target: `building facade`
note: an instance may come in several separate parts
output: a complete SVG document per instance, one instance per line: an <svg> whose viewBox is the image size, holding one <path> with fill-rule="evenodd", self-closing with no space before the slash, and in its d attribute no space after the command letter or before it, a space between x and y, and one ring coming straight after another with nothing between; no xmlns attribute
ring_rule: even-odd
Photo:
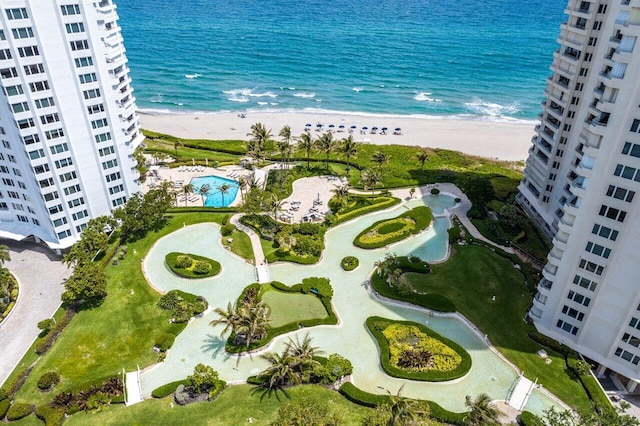
<svg viewBox="0 0 640 426"><path fill-rule="evenodd" d="M562 26L545 92L546 98L526 164L525 176L519 187L518 202L553 240L553 248L549 254L529 316L540 331L575 349L600 365L599 371L603 372L608 368L620 376L628 390L633 391L640 376L640 251L637 246L640 242L640 176L640 30L640 0L569 0L566 10L567 20Z"/></svg>
<svg viewBox="0 0 640 426"><path fill-rule="evenodd" d="M109 213L139 189L134 150L143 140L139 127L134 96L115 6L111 0L1 0L0 5L0 125L0 179L0 237L15 239L34 238L54 249L64 249L74 243L89 219Z"/></svg>

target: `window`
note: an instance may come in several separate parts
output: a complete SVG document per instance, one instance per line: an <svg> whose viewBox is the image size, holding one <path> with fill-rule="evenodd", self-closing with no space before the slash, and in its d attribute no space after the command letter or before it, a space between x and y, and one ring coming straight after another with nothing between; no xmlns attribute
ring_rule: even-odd
<svg viewBox="0 0 640 426"><path fill-rule="evenodd" d="M109 132L107 132L105 133L95 135L96 144L97 143L103 142L111 140L111 136Z"/></svg>
<svg viewBox="0 0 640 426"><path fill-rule="evenodd" d="M105 170L118 166L117 158L112 160L109 160L105 162L102 163L103 170Z"/></svg>
<svg viewBox="0 0 640 426"><path fill-rule="evenodd" d="M110 188L109 189L110 196L118 193L124 191L124 188L122 184L112 187Z"/></svg>
<svg viewBox="0 0 640 426"><path fill-rule="evenodd" d="M600 4L598 8L598 12L596 13L603 14L605 13L607 9L607 5L605 4Z"/></svg>
<svg viewBox="0 0 640 426"><path fill-rule="evenodd" d="M32 75L41 74L45 72L44 67L42 63L37 63L39 64L26 65L23 67L26 75Z"/></svg>
<svg viewBox="0 0 640 426"><path fill-rule="evenodd" d="M8 141L4 140L2 140L2 143L5 148L10 149L11 149L10 143Z"/></svg>
<svg viewBox="0 0 640 426"><path fill-rule="evenodd" d="M71 158L64 158L66 159L57 160L55 161L55 165L57 169L73 165L73 162Z"/></svg>
<svg viewBox="0 0 640 426"><path fill-rule="evenodd" d="M80 10L79 5L75 4L71 4L69 5L61 5L61 9L62 15L66 16L71 15L78 15L80 14Z"/></svg>
<svg viewBox="0 0 640 426"><path fill-rule="evenodd" d="M68 237L71 236L71 233L69 229L66 230L61 232L56 233L59 239L63 239Z"/></svg>
<svg viewBox="0 0 640 426"><path fill-rule="evenodd" d="M628 333L625 333L622 338L621 340L626 343L637 348L640 347L640 338L634 336Z"/></svg>
<svg viewBox="0 0 640 426"><path fill-rule="evenodd" d="M12 8L10 9L6 9L7 20L11 20L26 19L29 17L28 16L26 8Z"/></svg>
<svg viewBox="0 0 640 426"><path fill-rule="evenodd" d="M39 109L44 108L50 107L55 105L54 99L51 97L46 97L48 98L44 98L35 100L36 107Z"/></svg>
<svg viewBox="0 0 640 426"><path fill-rule="evenodd" d="M17 192L13 191L7 191L8 196L11 198L15 199L19 199L20 197L20 196Z"/></svg>
<svg viewBox="0 0 640 426"><path fill-rule="evenodd" d="M626 212L615 208L606 206L607 205L602 205L599 212L599 215L623 223L626 217Z"/></svg>
<svg viewBox="0 0 640 426"><path fill-rule="evenodd" d="M579 263L579 268L583 269L587 271L595 274L599 276L602 275L604 268L603 266L584 260L586 259L581 259Z"/></svg>
<svg viewBox="0 0 640 426"><path fill-rule="evenodd" d="M562 309L562 313L570 317L579 320L577 321L582 321L584 317L584 313L581 312L575 309L571 308L566 305L564 305Z"/></svg>
<svg viewBox="0 0 640 426"><path fill-rule="evenodd" d="M622 152L622 154L631 156L633 157L640 158L640 145L631 143L629 142L625 142Z"/></svg>
<svg viewBox="0 0 640 426"><path fill-rule="evenodd" d="M13 28L12 30L13 38L16 39L21 39L32 38L35 36L31 27L25 27L23 28Z"/></svg>
<svg viewBox="0 0 640 426"><path fill-rule="evenodd" d="M78 198L70 201L68 203L69 208L73 208L85 204L84 199L81 197Z"/></svg>
<svg viewBox="0 0 640 426"><path fill-rule="evenodd" d="M6 95L9 96L13 96L23 94L24 92L22 88L22 85L16 85L14 86L9 86L5 88L4 89Z"/></svg>
<svg viewBox="0 0 640 426"><path fill-rule="evenodd" d="M108 125L107 120L106 118L101 118L103 119L93 120L91 123L93 129L95 129L105 127Z"/></svg>
<svg viewBox="0 0 640 426"><path fill-rule="evenodd" d="M11 107L14 113L17 113L29 111L29 107L27 102L18 102L20 103L11 104Z"/></svg>
<svg viewBox="0 0 640 426"><path fill-rule="evenodd" d="M75 41L71 41L70 43L71 49L73 51L87 50L89 48L87 40L79 40Z"/></svg>
<svg viewBox="0 0 640 426"><path fill-rule="evenodd" d="M50 150L52 154L53 155L69 151L67 143L62 143L50 147Z"/></svg>
<svg viewBox="0 0 640 426"><path fill-rule="evenodd" d="M83 91L83 95L85 100L91 99L95 98L100 97L100 90L98 89L93 89L89 90Z"/></svg>
<svg viewBox="0 0 640 426"><path fill-rule="evenodd" d="M73 213L72 216L73 220L76 221L80 219L84 218L88 216L88 212L87 210L83 210L76 213Z"/></svg>
<svg viewBox="0 0 640 426"><path fill-rule="evenodd" d="M56 129L48 131L45 132L45 136L47 140L50 140L65 136L64 135L64 133L63 129L59 128L61 129Z"/></svg>
<svg viewBox="0 0 640 426"><path fill-rule="evenodd" d="M66 196L70 195L80 192L80 188L79 184L77 184L64 188L64 192Z"/></svg>
<svg viewBox="0 0 640 426"><path fill-rule="evenodd" d="M611 240L612 241L616 241L618 235L618 231L612 229L598 224L595 224L592 230L592 234L594 234Z"/></svg>
<svg viewBox="0 0 640 426"><path fill-rule="evenodd" d="M560 320L559 319L556 325L556 326L561 329L572 334L572 335L576 335L579 329L571 324L567 322Z"/></svg>
<svg viewBox="0 0 640 426"><path fill-rule="evenodd" d="M12 179L6 178L2 178L2 181L5 186L9 186L14 187L15 185L14 181Z"/></svg>
<svg viewBox="0 0 640 426"><path fill-rule="evenodd" d="M29 221L27 217L21 215L17 215L17 219L22 222L27 222Z"/></svg>
<svg viewBox="0 0 640 426"><path fill-rule="evenodd" d="M60 121L58 114L59 113L54 113L50 114L44 115L40 117L41 123L44 124L42 125L55 123Z"/></svg>
<svg viewBox="0 0 640 426"><path fill-rule="evenodd" d="M47 178L39 181L39 185L41 188L45 188L54 185L54 182L52 178Z"/></svg>
<svg viewBox="0 0 640 426"><path fill-rule="evenodd" d="M634 119L631 126L630 131L636 133L640 133L640 119Z"/></svg>
<svg viewBox="0 0 640 426"><path fill-rule="evenodd" d="M93 62L92 57L84 57L80 58L76 58L75 61L75 66L78 68L86 67L88 66L92 66Z"/></svg>
<svg viewBox="0 0 640 426"><path fill-rule="evenodd" d="M87 107L88 113L90 114L94 114L102 112L104 112L104 105L102 104L95 104L97 105L92 105Z"/></svg>
<svg viewBox="0 0 640 426"><path fill-rule="evenodd" d="M66 182L77 178L76 172L75 171L71 171L60 175L59 178L61 182Z"/></svg>
<svg viewBox="0 0 640 426"><path fill-rule="evenodd" d="M6 40L6 37L3 30L0 30L0 41L2 41Z"/></svg>
<svg viewBox="0 0 640 426"><path fill-rule="evenodd" d="M601 246L601 245L590 242L588 242L585 249L586 251L602 257L606 259L609 258L609 257L611 253L611 249Z"/></svg>
<svg viewBox="0 0 640 426"><path fill-rule="evenodd" d="M112 200L112 206L115 207L116 207L125 203L126 201L126 197L121 197L114 200Z"/></svg>
<svg viewBox="0 0 640 426"><path fill-rule="evenodd" d="M41 81L29 83L29 85L31 92L37 92L47 90L50 88L48 81L44 80L45 81Z"/></svg>
<svg viewBox="0 0 640 426"><path fill-rule="evenodd" d="M111 155L109 154L114 154L115 150L114 150L113 146L108 146L108 147L100 149L99 151L99 155L102 156Z"/></svg>
<svg viewBox="0 0 640 426"><path fill-rule="evenodd" d="M632 202L635 194L635 191L628 190L620 187L609 185L606 195L610 197L628 202Z"/></svg>
<svg viewBox="0 0 640 426"><path fill-rule="evenodd" d="M85 25L81 22L77 23L69 23L65 24L66 31L68 34L79 33L84 32L85 31L84 26Z"/></svg>
<svg viewBox="0 0 640 426"><path fill-rule="evenodd" d="M115 172L117 173L112 173L106 176L106 181L109 182L116 181L114 180L119 180L121 177L120 172Z"/></svg>
<svg viewBox="0 0 640 426"><path fill-rule="evenodd" d="M622 349L622 348L618 347L615 352L615 355L637 366L640 361L640 357L636 356L635 357L632 353Z"/></svg>
<svg viewBox="0 0 640 426"><path fill-rule="evenodd" d="M38 150L31 151L28 153L31 160L34 160L40 158L45 157L45 154L43 149L36 149Z"/></svg>
<svg viewBox="0 0 640 426"><path fill-rule="evenodd" d="M30 57L37 56L39 55L39 51L37 46L27 46L25 47L19 47L18 50L19 56L23 58L26 57Z"/></svg>
<svg viewBox="0 0 640 426"><path fill-rule="evenodd" d="M51 215L62 212L63 210L63 208L61 204L57 204L59 205L53 206L48 208L48 210Z"/></svg>
<svg viewBox="0 0 640 426"><path fill-rule="evenodd" d="M37 174L45 173L50 171L49 165L47 164L42 164L44 165L39 165L34 167L34 172Z"/></svg>
<svg viewBox="0 0 640 426"><path fill-rule="evenodd" d="M2 79L11 78L17 77L17 71L15 67L12 67L8 68L0 69L0 76Z"/></svg>
<svg viewBox="0 0 640 426"><path fill-rule="evenodd" d="M44 196L45 201L51 201L55 199L58 199L59 197L58 193L55 190L54 192L46 194Z"/></svg>
<svg viewBox="0 0 640 426"><path fill-rule="evenodd" d="M79 80L81 84L84 84L93 82L97 81L97 78L95 73L90 73L86 74L83 74L79 76Z"/></svg>

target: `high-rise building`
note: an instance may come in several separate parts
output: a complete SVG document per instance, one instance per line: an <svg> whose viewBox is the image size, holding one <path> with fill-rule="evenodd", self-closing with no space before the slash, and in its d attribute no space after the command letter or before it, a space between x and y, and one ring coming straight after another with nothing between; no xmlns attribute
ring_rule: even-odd
<svg viewBox="0 0 640 426"><path fill-rule="evenodd" d="M567 20L562 25L545 93L546 98L526 164L525 176L519 187L518 201L553 240L553 248L549 254L529 316L540 331L570 346L598 364L601 373L609 369L631 390L635 390L640 376L640 209L640 183L640 45L640 0L569 0L566 10Z"/></svg>
<svg viewBox="0 0 640 426"><path fill-rule="evenodd" d="M139 127L134 96L115 6L111 0L1 0L0 5L0 137L2 145L0 149L0 237L15 239L34 238L57 250L68 247L74 243L89 219L109 213L139 189L134 150L143 140Z"/></svg>

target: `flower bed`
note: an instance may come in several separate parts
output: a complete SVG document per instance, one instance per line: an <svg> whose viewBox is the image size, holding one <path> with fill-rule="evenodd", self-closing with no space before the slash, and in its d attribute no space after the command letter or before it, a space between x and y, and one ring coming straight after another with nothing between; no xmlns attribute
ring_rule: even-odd
<svg viewBox="0 0 640 426"><path fill-rule="evenodd" d="M359 266L359 259L353 256L346 256L346 257L342 259L341 264L342 269L346 271L351 271L355 269Z"/></svg>
<svg viewBox="0 0 640 426"><path fill-rule="evenodd" d="M405 379L436 382L457 379L467 374L471 367L471 358L467 351L455 342L442 336L424 325L407 321L395 321L379 317L369 317L366 322L367 326L379 344L382 358L381 363L385 372L391 376ZM414 365L406 357L420 360L420 355L428 352L429 357L421 357L427 362L417 362L422 366Z"/></svg>
<svg viewBox="0 0 640 426"><path fill-rule="evenodd" d="M383 247L389 244L397 242L407 238L411 235L416 234L427 228L431 224L432 218L431 210L425 206L420 206L406 212L395 218L378 221L360 233L354 240L354 245L364 249L374 249Z"/></svg>
<svg viewBox="0 0 640 426"><path fill-rule="evenodd" d="M0 283L7 285L0 286L0 322L2 322L9 314L15 305L18 297L19 290L17 281L8 269L0 268Z"/></svg>
<svg viewBox="0 0 640 426"><path fill-rule="evenodd" d="M220 263L215 260L193 254L188 254L175 252L171 252L165 256L165 262L174 274L184 278L204 278L217 275L221 269Z"/></svg>

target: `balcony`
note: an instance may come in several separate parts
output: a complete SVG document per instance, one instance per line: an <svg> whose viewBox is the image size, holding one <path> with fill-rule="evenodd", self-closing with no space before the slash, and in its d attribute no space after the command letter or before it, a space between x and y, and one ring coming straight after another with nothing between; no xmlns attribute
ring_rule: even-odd
<svg viewBox="0 0 640 426"><path fill-rule="evenodd" d="M578 50L570 47L566 47L562 54L565 58L572 59L570 60L577 61L580 57L581 53L582 52Z"/></svg>

